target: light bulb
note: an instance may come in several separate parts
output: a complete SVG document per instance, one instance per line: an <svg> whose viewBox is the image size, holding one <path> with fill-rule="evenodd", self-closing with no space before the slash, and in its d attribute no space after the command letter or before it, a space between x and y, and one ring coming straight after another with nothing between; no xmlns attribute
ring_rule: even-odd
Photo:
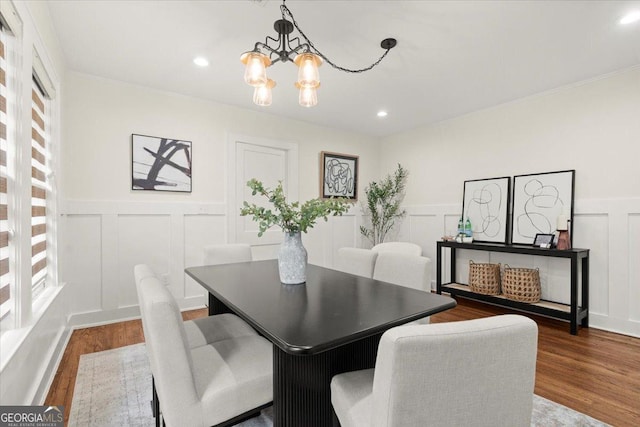
<svg viewBox="0 0 640 427"><path fill-rule="evenodd" d="M245 52L241 57L241 62L246 65L244 77L245 82L250 85L256 87L265 85L267 82L266 69L271 63L270 59L265 55L259 52L250 51L252 52Z"/></svg>
<svg viewBox="0 0 640 427"><path fill-rule="evenodd" d="M317 94L317 87L304 87L296 83L296 87L299 88L299 105L305 107L312 107L318 104Z"/></svg>
<svg viewBox="0 0 640 427"><path fill-rule="evenodd" d="M301 86L311 88L319 86L320 83L318 67L322 64L322 58L312 53L304 53L299 55L294 59L294 63L299 67L298 74L298 79L297 83Z"/></svg>
<svg viewBox="0 0 640 427"><path fill-rule="evenodd" d="M266 84L261 86L257 86L254 90L253 101L256 105L263 106L270 106L272 103L272 89L276 84L274 80L268 79Z"/></svg>

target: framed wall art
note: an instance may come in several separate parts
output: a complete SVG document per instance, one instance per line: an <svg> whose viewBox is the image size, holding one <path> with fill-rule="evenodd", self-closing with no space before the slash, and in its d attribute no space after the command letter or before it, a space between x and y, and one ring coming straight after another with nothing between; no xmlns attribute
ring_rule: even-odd
<svg viewBox="0 0 640 427"><path fill-rule="evenodd" d="M358 156L327 152L320 152L320 194L321 198L342 197L356 201L357 199L358 161Z"/></svg>
<svg viewBox="0 0 640 427"><path fill-rule="evenodd" d="M186 192L192 192L192 143L188 141L142 135L132 134L132 190L144 190Z"/></svg>
<svg viewBox="0 0 640 427"><path fill-rule="evenodd" d="M568 217L570 221L570 237L572 241L574 192L575 180L575 169L562 171L514 176L514 185L512 219L512 244L533 244L536 234L555 234L558 222L558 217L562 215Z"/></svg>
<svg viewBox="0 0 640 427"><path fill-rule="evenodd" d="M469 219L472 226L474 240L480 242L508 243L508 212L510 201L510 177L499 177L486 179L469 180L464 182L463 203L463 220Z"/></svg>

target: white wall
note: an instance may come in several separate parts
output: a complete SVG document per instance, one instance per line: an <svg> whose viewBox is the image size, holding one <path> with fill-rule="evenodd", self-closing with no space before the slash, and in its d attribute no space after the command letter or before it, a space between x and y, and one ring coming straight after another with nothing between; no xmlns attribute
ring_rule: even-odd
<svg viewBox="0 0 640 427"><path fill-rule="evenodd" d="M61 206L65 239L62 245L60 274L74 296L71 302L72 324L89 324L137 315L137 301L132 273L135 263L149 263L157 274L166 275L172 290L184 308L202 304L203 289L182 274L185 267L200 264L204 245L226 242L227 134L238 134L297 143L299 167L299 199L305 200L319 196L319 154L322 150L360 155L360 193L366 183L378 176L378 140L366 136L320 127L259 112L255 112L68 71L64 84L63 151L62 184L64 200ZM193 142L193 193L144 192L131 190L131 133L189 140ZM355 231L359 208L348 215L319 224L304 237L311 263L330 265L336 248L359 243L359 237Z"/></svg>
<svg viewBox="0 0 640 427"><path fill-rule="evenodd" d="M574 236L574 247L590 248L590 325L640 337L640 249L639 242L640 194L640 66L496 107L386 138L381 142L381 171L392 171L398 161L410 171L406 200L409 214L402 227L401 238L421 243L426 254L435 259L435 241L448 231L453 230L462 209L463 182L467 180L571 169L576 169ZM568 286L566 266L543 266L543 297L562 299ZM523 267L540 262L525 257L518 260Z"/></svg>

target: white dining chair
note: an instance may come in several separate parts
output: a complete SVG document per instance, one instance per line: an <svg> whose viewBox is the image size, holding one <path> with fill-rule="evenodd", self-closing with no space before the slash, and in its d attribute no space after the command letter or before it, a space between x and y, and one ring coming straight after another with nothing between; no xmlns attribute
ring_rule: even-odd
<svg viewBox="0 0 640 427"><path fill-rule="evenodd" d="M232 425L257 415L272 402L273 390L272 346L267 340L254 333L220 340L204 345L193 347L189 341L177 303L167 288L155 276L145 276L137 284L143 321L145 342L164 423L169 426L199 426Z"/></svg>
<svg viewBox="0 0 640 427"><path fill-rule="evenodd" d="M531 424L537 348L537 325L531 319L518 315L504 315L474 320L426 325L402 326L390 329L382 335L374 369L347 372L334 376L330 385L332 406L339 425L343 427L404 427L427 426L527 427Z"/></svg>
<svg viewBox="0 0 640 427"><path fill-rule="evenodd" d="M431 292L431 260L426 257L402 253L388 252L383 252L378 255L375 266L373 277L374 279L427 292ZM429 316L412 322L415 324L428 324L430 320Z"/></svg>
<svg viewBox="0 0 640 427"><path fill-rule="evenodd" d="M248 262L252 261L252 256L251 247L249 244L239 243L229 243L227 244L220 244L208 245L204 247L204 265L216 265L243 262Z"/></svg>
<svg viewBox="0 0 640 427"><path fill-rule="evenodd" d="M378 253L367 249L348 247L338 248L337 254L336 269L338 270L352 274L369 278L373 278L373 273Z"/></svg>
<svg viewBox="0 0 640 427"><path fill-rule="evenodd" d="M230 313L226 313L204 317L183 321L183 325L188 346L191 349L231 339L249 336L257 336L258 334L251 326L235 315ZM157 281L146 281L143 279L152 278L157 279L156 275L148 265L142 264L134 266L134 274L138 296L138 300L142 302L142 296L143 288L147 286L156 286ZM156 419L156 426L160 427L159 406L154 378L152 382L152 399L153 414ZM145 315L142 315L143 331L149 328L145 325L147 321ZM143 309L141 304L141 315Z"/></svg>
<svg viewBox="0 0 640 427"><path fill-rule="evenodd" d="M378 254L375 264L373 278L382 281L429 292L431 291L430 280L431 282L431 260L426 257L390 252L383 252Z"/></svg>
<svg viewBox="0 0 640 427"><path fill-rule="evenodd" d="M422 254L422 248L418 245L414 243L408 242L385 242L373 246L372 250L378 252L386 252L403 253L412 255L421 256Z"/></svg>
<svg viewBox="0 0 640 427"><path fill-rule="evenodd" d="M249 325L237 316L230 313L225 313L212 316L207 316L190 320L184 321L184 327L190 348L201 346L231 338L235 338L245 336L257 335L257 332ZM141 297L140 292L143 280L149 277L158 278L149 266L145 264L141 264L134 267L134 274L138 296L138 300L141 301ZM145 317L141 315L143 323L145 322Z"/></svg>

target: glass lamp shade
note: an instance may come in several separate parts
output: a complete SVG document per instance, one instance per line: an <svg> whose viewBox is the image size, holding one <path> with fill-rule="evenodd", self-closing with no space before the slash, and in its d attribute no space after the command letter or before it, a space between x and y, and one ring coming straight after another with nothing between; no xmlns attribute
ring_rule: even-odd
<svg viewBox="0 0 640 427"><path fill-rule="evenodd" d="M311 88L317 87L320 84L318 67L323 63L322 58L312 53L304 53L299 55L294 59L294 63L299 67L298 72L298 79L297 83L302 87Z"/></svg>
<svg viewBox="0 0 640 427"><path fill-rule="evenodd" d="M253 98L253 102L257 105L262 106L270 106L272 103L272 89L276 84L274 80L268 79L266 84L259 86L255 87L254 92Z"/></svg>
<svg viewBox="0 0 640 427"><path fill-rule="evenodd" d="M256 87L265 85L267 83L266 68L271 64L271 60L265 55L259 52L252 51L246 52L241 56L241 62L246 65L244 77L245 82L251 86Z"/></svg>
<svg viewBox="0 0 640 427"><path fill-rule="evenodd" d="M295 84L299 91L299 105L305 107L312 107L318 104L317 94L317 89L320 85L313 87L304 87L297 83Z"/></svg>

